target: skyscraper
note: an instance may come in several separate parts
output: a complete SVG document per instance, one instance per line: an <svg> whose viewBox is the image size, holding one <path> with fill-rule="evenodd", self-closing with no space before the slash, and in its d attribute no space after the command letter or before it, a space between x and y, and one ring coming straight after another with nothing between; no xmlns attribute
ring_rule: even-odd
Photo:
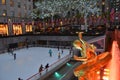
<svg viewBox="0 0 120 80"><path fill-rule="evenodd" d="M32 27L31 23L32 25L32 20L30 16L30 14L33 8L33 1L31 0L0 0L0 34L1 36L16 35L25 34L27 32L32 31Z"/></svg>

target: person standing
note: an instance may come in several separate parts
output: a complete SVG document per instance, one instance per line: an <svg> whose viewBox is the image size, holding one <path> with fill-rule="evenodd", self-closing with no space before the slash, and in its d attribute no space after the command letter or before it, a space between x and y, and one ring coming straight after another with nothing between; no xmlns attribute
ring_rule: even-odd
<svg viewBox="0 0 120 80"><path fill-rule="evenodd" d="M16 53L14 53L14 60L16 60Z"/></svg>

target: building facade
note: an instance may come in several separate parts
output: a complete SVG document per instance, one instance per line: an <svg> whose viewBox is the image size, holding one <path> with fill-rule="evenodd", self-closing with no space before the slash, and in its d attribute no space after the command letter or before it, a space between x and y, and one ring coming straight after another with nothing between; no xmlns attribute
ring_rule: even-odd
<svg viewBox="0 0 120 80"><path fill-rule="evenodd" d="M120 28L120 0L110 0L109 2L110 10L110 14L111 12L110 16L113 17L111 23L111 25L115 28Z"/></svg>
<svg viewBox="0 0 120 80"><path fill-rule="evenodd" d="M32 20L30 16L30 14L33 9L33 1L31 0L0 0L0 36L3 36L16 35L26 34L28 32L32 32Z"/></svg>

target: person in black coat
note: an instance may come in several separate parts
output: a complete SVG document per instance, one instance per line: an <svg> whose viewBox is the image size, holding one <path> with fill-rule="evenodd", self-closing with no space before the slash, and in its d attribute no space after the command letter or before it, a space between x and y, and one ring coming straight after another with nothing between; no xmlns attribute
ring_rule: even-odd
<svg viewBox="0 0 120 80"><path fill-rule="evenodd" d="M16 60L16 53L14 53L14 60Z"/></svg>
<svg viewBox="0 0 120 80"><path fill-rule="evenodd" d="M46 71L48 71L49 64L47 63L45 67Z"/></svg>
<svg viewBox="0 0 120 80"><path fill-rule="evenodd" d="M42 63L39 69L39 72L41 76L41 72L43 71L43 66Z"/></svg>

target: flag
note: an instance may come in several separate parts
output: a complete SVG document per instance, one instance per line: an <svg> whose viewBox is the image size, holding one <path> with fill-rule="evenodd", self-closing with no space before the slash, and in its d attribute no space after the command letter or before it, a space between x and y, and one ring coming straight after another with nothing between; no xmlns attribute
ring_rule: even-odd
<svg viewBox="0 0 120 80"><path fill-rule="evenodd" d="M119 23L120 21L120 12L119 10L118 17Z"/></svg>
<svg viewBox="0 0 120 80"><path fill-rule="evenodd" d="M107 23L107 20L105 16L103 17L102 18L102 23L105 24Z"/></svg>
<svg viewBox="0 0 120 80"><path fill-rule="evenodd" d="M101 17L102 16L98 16L97 19L97 24L100 25Z"/></svg>
<svg viewBox="0 0 120 80"><path fill-rule="evenodd" d="M112 8L110 14L110 21L113 22L114 22L115 13L114 8Z"/></svg>

